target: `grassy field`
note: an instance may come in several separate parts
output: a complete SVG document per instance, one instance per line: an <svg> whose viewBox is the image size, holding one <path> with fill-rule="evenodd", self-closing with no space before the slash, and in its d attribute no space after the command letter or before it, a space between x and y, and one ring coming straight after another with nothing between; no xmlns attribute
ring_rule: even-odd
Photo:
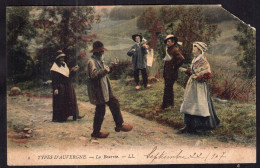
<svg viewBox="0 0 260 168"><path fill-rule="evenodd" d="M183 114L180 113L180 107L184 90L181 86L176 83L174 86L175 96L175 106L173 107L167 108L164 112L157 114L155 110L158 108L162 101L163 91L163 81L161 81L154 83L152 89L143 89L140 91L135 90L134 86L130 85L126 85L119 81L112 81L112 85L116 96L117 96L120 101L121 106L122 110L130 112L142 117L146 118L150 120L155 120L162 124L166 124L178 129L184 126L183 121ZM256 139L256 105L235 101L230 101L227 103L220 103L214 100L213 97L213 101L217 114L221 121L221 126L214 130L205 132L202 136L214 136L221 141L227 142L232 141L239 143L248 144L254 144Z"/></svg>
<svg viewBox="0 0 260 168"><path fill-rule="evenodd" d="M184 126L183 119L184 117L182 113L180 113L180 106L182 101L182 97L185 89L176 83L175 82L174 89L175 96L174 102L176 106L167 108L166 110L160 113L156 113L156 108L158 108L162 102L163 91L164 85L162 80L152 84L152 89L146 89L142 88L140 91L136 91L134 85L128 84L122 80L111 80L113 90L115 96L120 100L121 110L126 111L145 118L149 120L155 120L162 124L166 124L174 128L178 129ZM254 145L256 140L256 107L255 103L250 103L235 101L229 101L226 103L222 103L216 100L213 95L213 101L216 112L221 121L221 126L214 130L205 132L200 136L214 136L221 141L226 142L232 142L241 143L247 145ZM37 96L52 96L52 91L51 87L36 87L30 88L23 87L29 84L18 84L18 86L22 88L22 92L28 92L33 94ZM75 89L77 97L77 100L86 102L88 99L87 93L87 89L85 84L79 85L74 84Z"/></svg>
<svg viewBox="0 0 260 168"><path fill-rule="evenodd" d="M122 38L126 40L129 39L131 40L131 36L136 33L138 33L144 30L139 30L137 27L136 22L137 24L137 16L136 18L128 20L124 20L123 22L118 22L117 24L111 25L105 23L107 22L102 23L102 21L99 26L103 26L103 29L97 29L93 31L98 34L98 36L102 37L104 35L116 38L120 37L122 40Z"/></svg>
<svg viewBox="0 0 260 168"><path fill-rule="evenodd" d="M104 55L104 59L106 62L110 62L112 60L117 57L120 61L130 60L131 58L127 56L127 52L134 43L132 39L132 35L137 33L142 32L142 30L138 30L136 24L137 18L121 21L105 21L95 25L95 26L92 32L97 34L97 39L95 40L99 40L103 42L104 46L108 49L105 53Z"/></svg>

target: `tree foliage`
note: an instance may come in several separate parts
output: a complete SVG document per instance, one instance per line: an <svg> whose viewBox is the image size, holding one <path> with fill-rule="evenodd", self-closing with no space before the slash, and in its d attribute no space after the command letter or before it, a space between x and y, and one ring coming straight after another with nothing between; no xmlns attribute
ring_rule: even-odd
<svg viewBox="0 0 260 168"><path fill-rule="evenodd" d="M234 35L234 40L238 42L240 51L238 55L236 56L237 64L238 66L242 67L245 73L245 76L252 78L255 76L256 72L256 37L255 30L250 27L247 25L241 22L238 22L237 27L237 29L239 33L235 36Z"/></svg>
<svg viewBox="0 0 260 168"><path fill-rule="evenodd" d="M211 24L210 22L211 18L206 17L203 13L201 7L195 7L173 6L164 6L157 10L153 8L147 8L140 16L137 21L137 27L141 29L145 29L144 37L149 40L152 32L148 30L154 23L157 20L161 21L163 27L165 31L158 35L158 41L156 49L156 54L157 60L155 64L159 64L159 66L156 65L153 67L164 67L160 65L163 64L162 59L165 55L165 48L164 39L168 34L172 34L178 37L179 41L184 42L180 49L185 58L185 63L190 63L191 60L192 44L195 41L202 41L208 44L213 41L220 35L221 31L218 29L216 24ZM160 75L161 70L157 68L157 74L154 75Z"/></svg>
<svg viewBox="0 0 260 168"><path fill-rule="evenodd" d="M44 7L39 9L41 12L39 16L34 21L34 25L42 31L39 36L41 39L42 47L37 52L36 58L38 61L38 72L41 78L45 80L49 79L50 75L49 70L56 56L56 51L61 49L66 55L66 61L70 67L74 66L77 64L81 67L78 75L79 79L83 74L84 60L86 55L86 51L88 44L92 44L93 41L96 37L95 33L91 35L92 23L100 21L100 17L95 14L94 8L90 7Z"/></svg>
<svg viewBox="0 0 260 168"><path fill-rule="evenodd" d="M181 19L176 32L175 33L179 39L183 41L182 51L185 58L185 62L187 63L191 61L192 45L193 41L202 41L206 43L208 46L213 41L220 35L221 31L217 29L217 25L208 23L209 19L211 18L206 18L202 13L202 12L201 8L197 7L193 7L185 10L183 16Z"/></svg>
<svg viewBox="0 0 260 168"><path fill-rule="evenodd" d="M149 29L153 24L154 26L154 21L155 23L157 16L156 18L157 13L155 9L152 7L150 7L146 9L140 16L137 21L137 27L140 29Z"/></svg>
<svg viewBox="0 0 260 168"><path fill-rule="evenodd" d="M171 7L173 6L164 6L160 8L159 13L158 19L161 19L164 24L167 24L172 23L176 21L181 18L183 14L184 8L183 6Z"/></svg>
<svg viewBox="0 0 260 168"><path fill-rule="evenodd" d="M7 10L7 52L8 64L7 62L8 70L8 78L12 80L12 82L24 81L27 80L32 79L32 78L34 74L34 63L27 49L28 46L31 39L31 38L35 37L36 33L36 31L33 26L33 25L30 20L29 15L30 8L28 7L8 7Z"/></svg>

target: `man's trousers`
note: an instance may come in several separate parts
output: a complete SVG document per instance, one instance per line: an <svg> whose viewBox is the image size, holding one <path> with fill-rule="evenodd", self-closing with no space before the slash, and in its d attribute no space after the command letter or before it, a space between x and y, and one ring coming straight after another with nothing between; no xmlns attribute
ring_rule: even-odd
<svg viewBox="0 0 260 168"><path fill-rule="evenodd" d="M166 108L170 106L173 106L174 104L174 94L173 87L175 80L167 80L165 79L164 95L163 98L162 108Z"/></svg>
<svg viewBox="0 0 260 168"><path fill-rule="evenodd" d="M136 85L139 85L139 72L140 70L142 74L143 84L146 88L148 81L148 77L147 73L146 68L142 69L135 69L134 72L134 77Z"/></svg>
<svg viewBox="0 0 260 168"><path fill-rule="evenodd" d="M102 123L103 123L106 108L106 104L108 105L112 114L113 118L115 122L116 127L118 127L122 126L123 122L122 114L121 114L119 101L118 100L117 98L113 97L114 98L110 98L108 102L104 104L102 104L96 105L95 115L94 117L93 132L94 134L98 134L100 132Z"/></svg>

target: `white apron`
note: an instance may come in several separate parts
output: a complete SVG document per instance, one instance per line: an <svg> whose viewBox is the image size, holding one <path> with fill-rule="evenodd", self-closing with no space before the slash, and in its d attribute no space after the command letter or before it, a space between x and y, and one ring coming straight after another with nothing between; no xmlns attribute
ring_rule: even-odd
<svg viewBox="0 0 260 168"><path fill-rule="evenodd" d="M207 117L205 116L210 116L208 102L208 100L210 100L207 95L207 83L205 82L200 82L193 78L194 74L198 76L208 72L211 72L210 67L206 59L203 54L202 54L195 58L194 58L191 65L192 73L187 83L184 93L183 101L181 105L180 112L187 114L193 115Z"/></svg>
<svg viewBox="0 0 260 168"><path fill-rule="evenodd" d="M185 89L183 101L180 110L181 112L187 114L193 115L207 117L205 116L210 116L208 104L207 91L207 89L206 82L199 82L191 77L190 77L187 84Z"/></svg>

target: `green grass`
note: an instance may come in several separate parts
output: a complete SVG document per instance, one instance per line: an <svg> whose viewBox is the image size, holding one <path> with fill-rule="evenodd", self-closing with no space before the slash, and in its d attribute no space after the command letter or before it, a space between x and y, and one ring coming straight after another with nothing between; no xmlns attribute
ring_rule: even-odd
<svg viewBox="0 0 260 168"><path fill-rule="evenodd" d="M151 120L155 120L160 123L169 125L177 129L178 129L184 126L183 119L184 117L182 113L180 113L180 107L184 90L181 86L175 83L174 88L175 98L174 101L176 106L168 108L163 112L158 114L157 115L155 111L159 106L162 102L163 90L163 81L161 81L154 83L152 89L143 89L140 91L136 91L134 85L126 85L122 82L116 81L112 81L114 93L118 98L120 102L121 108L123 110ZM256 105L235 101L230 101L225 104L219 103L213 100L214 106L218 116L221 121L221 126L214 130L208 131L202 134L205 136L214 136L221 141L227 142L228 141L232 141L237 143L250 144L255 144L256 138Z"/></svg>
<svg viewBox="0 0 260 168"><path fill-rule="evenodd" d="M182 116L177 109L181 108L179 103L172 109L170 108L166 109L165 114L160 114L156 117L153 113L160 105L162 100L163 90L163 84L162 82L158 82L154 84L152 89L143 89L139 91L136 91L134 86L132 85L124 86L124 83L116 81L112 81L112 85L116 96L117 96L120 101L121 106L123 110L134 113L138 115L149 119L153 119L155 118L159 121L166 121L174 125L182 126L182 121L180 121L180 120ZM176 100L180 102L182 98L180 92L179 92L175 94ZM175 85L174 89L180 90L184 89L178 85ZM175 119L177 116L178 120L178 121L173 119Z"/></svg>

